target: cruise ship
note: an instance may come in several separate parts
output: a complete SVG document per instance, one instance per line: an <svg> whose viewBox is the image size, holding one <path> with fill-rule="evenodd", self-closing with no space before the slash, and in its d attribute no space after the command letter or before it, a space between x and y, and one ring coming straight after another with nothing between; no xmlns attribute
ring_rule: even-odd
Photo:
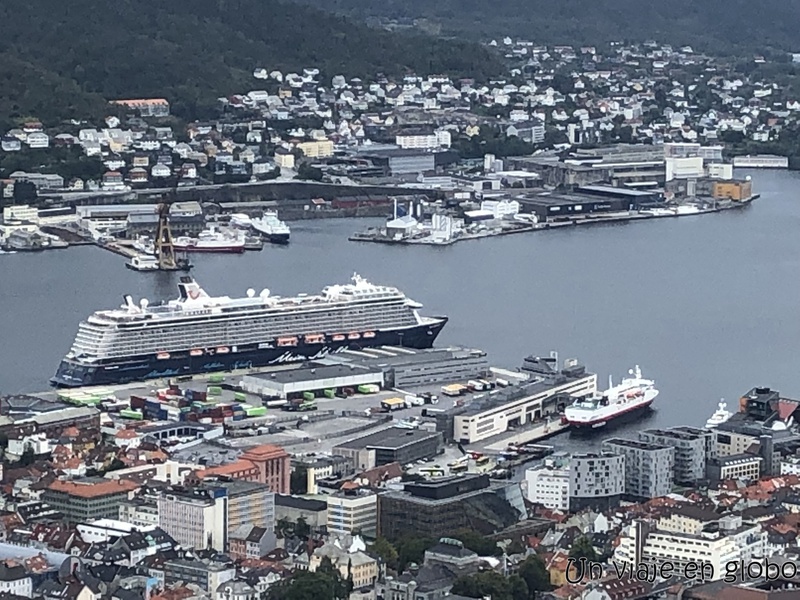
<svg viewBox="0 0 800 600"><path fill-rule="evenodd" d="M157 305L150 305L146 299L137 304L127 295L121 309L97 311L80 324L73 344L50 383L59 388L124 383L132 381L256 367L321 358L328 354L346 349L389 345L420 349L429 348L447 322L447 317L425 317L418 314L422 305L410 299L397 288L374 285L355 274L350 284L326 286L320 294L282 298L265 289L258 294L251 289L244 298L211 297L189 276L182 277L179 284L179 298Z"/></svg>
<svg viewBox="0 0 800 600"><path fill-rule="evenodd" d="M575 430L589 431L601 428L613 421L626 417L630 418L650 408L653 402L659 393L655 386L655 381L644 379L638 364L633 370L629 371L629 377L622 379L621 383L615 386L609 381L609 388L603 392L598 392L591 396L579 398L572 404L565 409L563 421Z"/></svg>
<svg viewBox="0 0 800 600"><path fill-rule="evenodd" d="M290 239L290 230L286 223L280 220L275 211L267 211L262 218L251 219L251 225L254 229L267 238L271 243L280 244L288 244Z"/></svg>

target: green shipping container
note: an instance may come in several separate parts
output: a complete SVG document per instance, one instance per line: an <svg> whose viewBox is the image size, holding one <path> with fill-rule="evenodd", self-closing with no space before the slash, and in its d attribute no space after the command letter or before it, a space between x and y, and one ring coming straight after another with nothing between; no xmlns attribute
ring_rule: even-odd
<svg viewBox="0 0 800 600"><path fill-rule="evenodd" d="M368 385L359 385L357 389L359 393L363 394L367 394L371 393L371 387Z"/></svg>
<svg viewBox="0 0 800 600"><path fill-rule="evenodd" d="M138 420L142 420L143 416L140 411L130 410L125 409L125 410L120 411L120 417Z"/></svg>
<svg viewBox="0 0 800 600"><path fill-rule="evenodd" d="M214 374L209 376L208 381L211 383L222 383L224 380L224 375L220 374Z"/></svg>
<svg viewBox="0 0 800 600"><path fill-rule="evenodd" d="M306 400L314 400L315 398L315 394L312 392L306 391L308 392L303 392L303 398Z"/></svg>
<svg viewBox="0 0 800 600"><path fill-rule="evenodd" d="M207 389L207 394L211 396L215 396L221 395L222 391L220 387L218 386L209 386Z"/></svg>
<svg viewBox="0 0 800 600"><path fill-rule="evenodd" d="M245 393L239 392L235 392L234 395L234 400L238 402L246 402L247 398Z"/></svg>
<svg viewBox="0 0 800 600"><path fill-rule="evenodd" d="M325 389L324 392L325 397L333 399L334 397L335 399L335 390L331 389Z"/></svg>
<svg viewBox="0 0 800 600"><path fill-rule="evenodd" d="M265 416L267 412L266 407L253 407L246 410L246 415L249 417L254 417Z"/></svg>

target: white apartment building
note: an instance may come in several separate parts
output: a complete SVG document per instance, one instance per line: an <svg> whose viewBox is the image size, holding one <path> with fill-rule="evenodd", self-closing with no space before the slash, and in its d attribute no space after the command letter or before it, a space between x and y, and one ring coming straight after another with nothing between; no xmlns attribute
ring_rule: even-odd
<svg viewBox="0 0 800 600"><path fill-rule="evenodd" d="M404 149L427 149L450 148L452 144L452 137L450 132L446 130L439 130L430 133L410 132L397 134L395 141L398 146Z"/></svg>
<svg viewBox="0 0 800 600"><path fill-rule="evenodd" d="M369 538L375 537L377 529L377 494L369 492L370 493L340 494L327 496L327 530L332 533L339 533L360 534Z"/></svg>
<svg viewBox="0 0 800 600"><path fill-rule="evenodd" d="M221 551L226 551L228 499L225 489L192 488L188 489L176 487L162 493L158 500L159 526L177 542L187 548L203 549L211 548Z"/></svg>
<svg viewBox="0 0 800 600"><path fill-rule="evenodd" d="M530 502L543 505L548 508L565 512L569 510L569 469L545 465L539 467L526 470L525 481L527 485L526 497Z"/></svg>
<svg viewBox="0 0 800 600"><path fill-rule="evenodd" d="M157 504L138 500L127 500L119 503L119 514L118 519L139 528L146 528L159 525L159 514Z"/></svg>
<svg viewBox="0 0 800 600"><path fill-rule="evenodd" d="M722 517L715 523L685 515L679 516L672 515L659 521L656 526L637 520L626 529L614 554L613 560L622 563L638 564L642 562L674 565L674 574L681 574L688 565L694 565L696 578L700 579L701 573L706 580L717 580L726 576L725 566L730 562L741 561L748 562L765 556L768 550L767 535L759 525L741 523L741 517L733 516Z"/></svg>

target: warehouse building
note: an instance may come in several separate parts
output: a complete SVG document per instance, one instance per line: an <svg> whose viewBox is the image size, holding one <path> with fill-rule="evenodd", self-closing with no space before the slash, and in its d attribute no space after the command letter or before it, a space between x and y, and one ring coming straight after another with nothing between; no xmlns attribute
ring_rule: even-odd
<svg viewBox="0 0 800 600"><path fill-rule="evenodd" d="M380 370L383 375L383 385L387 388L410 388L435 384L435 385L485 377L490 373L490 367L486 353L480 350L457 347L416 350L405 348L382 347L353 351L346 351L330 357L324 362L354 365L374 371Z"/></svg>
<svg viewBox="0 0 800 600"><path fill-rule="evenodd" d="M361 471L396 462L402 464L406 464L428 458L432 458L444 452L442 433L426 431L421 429L414 430L397 428L390 428L365 436L347 441L333 448L331 454L346 457L355 470Z"/></svg>
<svg viewBox="0 0 800 600"><path fill-rule="evenodd" d="M339 389L345 387L356 388L360 385L374 384L383 387L384 383L382 370L366 368L356 365L310 363L301 368L278 372L247 375L242 378L241 386L243 391L268 397L284 399L300 396L305 392L319 392L329 389Z"/></svg>
<svg viewBox="0 0 800 600"><path fill-rule="evenodd" d="M575 192L548 192L523 196L518 198L522 212L535 214L541 222L562 220L566 218L576 218L613 213L632 211L657 204L664 201L660 194L649 191L598 185L591 185L578 188Z"/></svg>

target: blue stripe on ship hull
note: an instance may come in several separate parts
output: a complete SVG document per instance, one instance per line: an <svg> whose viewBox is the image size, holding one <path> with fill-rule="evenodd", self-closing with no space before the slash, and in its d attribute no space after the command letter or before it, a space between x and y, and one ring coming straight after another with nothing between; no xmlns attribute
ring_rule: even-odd
<svg viewBox="0 0 800 600"><path fill-rule="evenodd" d="M269 348L194 357L189 356L159 360L154 357L137 361L94 366L63 360L56 374L51 380L51 384L57 387L74 387L98 385L112 385L136 381L240 369L246 369L322 358L323 356L350 348L365 348L379 346L401 346L414 349L430 348L447 321L443 319L430 325L422 325L404 330L376 332L376 337L369 339L362 339L357 342L344 341L321 344L303 344L289 348Z"/></svg>

